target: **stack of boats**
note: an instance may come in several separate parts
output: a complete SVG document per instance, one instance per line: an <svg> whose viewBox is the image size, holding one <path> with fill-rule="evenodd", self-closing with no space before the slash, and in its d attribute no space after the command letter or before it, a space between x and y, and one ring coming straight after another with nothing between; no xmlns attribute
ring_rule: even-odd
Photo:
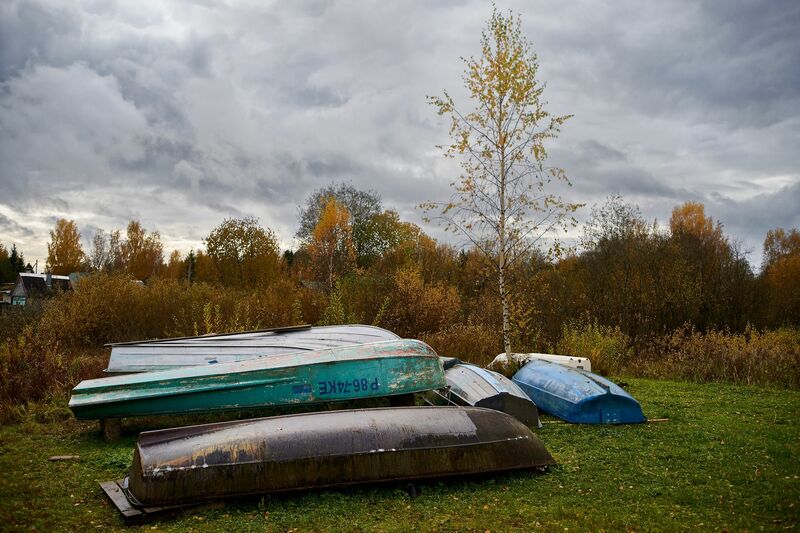
<svg viewBox="0 0 800 533"><path fill-rule="evenodd" d="M127 521L132 522L168 510L209 500L252 494L539 468L554 464L553 458L529 427L540 427L538 408L575 423L620 423L644 421L639 405L626 392L597 374L534 357L511 380L498 373L438 355L422 341L401 338L382 328L354 325L322 327L298 327L119 344L113 345L106 378L83 381L75 387L69 405L77 418L107 421L131 417L294 406L320 411L144 432L140 434L128 477L101 485ZM373 398L389 398L389 408L327 410L331 402L349 402ZM429 406L413 406L416 393L422 393Z"/></svg>

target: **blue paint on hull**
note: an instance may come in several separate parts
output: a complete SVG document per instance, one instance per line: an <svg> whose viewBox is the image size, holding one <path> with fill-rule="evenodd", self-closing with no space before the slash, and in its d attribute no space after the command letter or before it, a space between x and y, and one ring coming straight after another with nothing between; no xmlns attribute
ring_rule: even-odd
<svg viewBox="0 0 800 533"><path fill-rule="evenodd" d="M531 399L539 409L571 423L582 424L614 424L643 423L646 419L638 402L619 386L599 375L584 370L567 367L547 361L534 359L521 368L512 379Z"/></svg>

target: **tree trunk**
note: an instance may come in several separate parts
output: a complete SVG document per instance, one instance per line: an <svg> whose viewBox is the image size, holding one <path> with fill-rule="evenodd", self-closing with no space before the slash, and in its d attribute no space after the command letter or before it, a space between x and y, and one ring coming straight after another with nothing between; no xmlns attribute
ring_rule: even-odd
<svg viewBox="0 0 800 533"><path fill-rule="evenodd" d="M502 310L503 330L503 336L504 350L507 356L510 356L511 352L510 325L509 314L508 297L505 286L505 267L501 264L499 272L499 285Z"/></svg>
<svg viewBox="0 0 800 533"><path fill-rule="evenodd" d="M499 221L498 219L499 238L498 279L502 311L503 329L503 340L505 353L510 359L511 349L508 297L505 285L505 275L507 263L506 222L506 178L507 170L506 161L505 144L501 141L499 149L500 174L499 178ZM502 99L501 100L501 110L498 116L497 129L502 140L503 134L503 128Z"/></svg>

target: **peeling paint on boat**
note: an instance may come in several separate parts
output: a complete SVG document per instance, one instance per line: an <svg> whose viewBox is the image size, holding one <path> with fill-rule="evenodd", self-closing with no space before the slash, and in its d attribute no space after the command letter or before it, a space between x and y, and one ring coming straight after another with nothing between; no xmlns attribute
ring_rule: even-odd
<svg viewBox="0 0 800 533"><path fill-rule="evenodd" d="M444 387L443 366L434 350L421 341L405 339L335 348L304 353L283 354L247 361L127 375L84 381L74 388L69 405L78 419L97 419L164 414L186 413L285 405L307 404L409 394Z"/></svg>
<svg viewBox="0 0 800 533"><path fill-rule="evenodd" d="M253 494L381 482L538 468L555 463L542 443L524 424L507 414L482 408L430 407L407 407L326 412L211 424L141 433L137 444L129 477L120 484L129 501L144 506L179 505L206 500ZM202 463L205 469L193 468Z"/></svg>

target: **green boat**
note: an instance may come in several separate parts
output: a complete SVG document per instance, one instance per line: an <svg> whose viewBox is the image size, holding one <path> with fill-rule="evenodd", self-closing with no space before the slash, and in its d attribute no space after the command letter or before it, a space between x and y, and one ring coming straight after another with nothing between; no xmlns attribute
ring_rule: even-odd
<svg viewBox="0 0 800 533"><path fill-rule="evenodd" d="M298 405L369 398L406 395L445 387L442 363L433 349L421 341L401 339L301 353L290 353L246 361L126 375L82 381L73 390L69 405L77 419L112 419L137 416L190 413L275 406Z"/></svg>

